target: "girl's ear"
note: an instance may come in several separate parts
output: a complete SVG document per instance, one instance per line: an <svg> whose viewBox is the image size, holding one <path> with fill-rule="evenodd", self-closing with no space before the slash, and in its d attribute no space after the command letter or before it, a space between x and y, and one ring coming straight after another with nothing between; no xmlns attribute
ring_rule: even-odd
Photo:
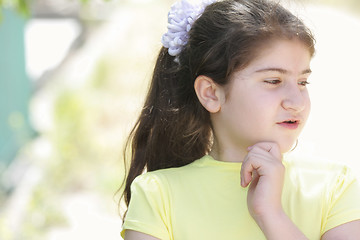
<svg viewBox="0 0 360 240"><path fill-rule="evenodd" d="M224 99L224 91L222 87L215 84L213 80L210 78L202 75L197 77L194 84L194 88L198 98L200 102L203 106L206 109L211 113L216 113L220 111L222 102L222 99Z"/></svg>

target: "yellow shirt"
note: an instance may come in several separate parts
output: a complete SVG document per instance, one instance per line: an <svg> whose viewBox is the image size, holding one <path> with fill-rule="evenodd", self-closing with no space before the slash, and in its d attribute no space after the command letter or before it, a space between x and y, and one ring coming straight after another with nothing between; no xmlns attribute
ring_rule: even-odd
<svg viewBox="0 0 360 240"><path fill-rule="evenodd" d="M137 177L131 187L131 199L123 227L122 236L127 228L148 234L163 240L167 239L184 240L217 240L221 239L230 240L240 239L253 240L266 239L259 227L249 214L247 207L247 188L240 187L240 173L241 163L233 163L217 161L209 156L204 157L184 167L167 169L150 172ZM360 187L359 183L346 166L331 162L283 160L286 170L282 199L283 208L286 213L302 232L310 239L319 240L326 231L341 224L358 219L360 219Z"/></svg>

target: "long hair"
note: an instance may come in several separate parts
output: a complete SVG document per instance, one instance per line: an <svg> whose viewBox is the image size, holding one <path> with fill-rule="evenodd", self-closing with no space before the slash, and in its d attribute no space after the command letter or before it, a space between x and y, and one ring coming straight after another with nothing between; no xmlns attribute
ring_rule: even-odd
<svg viewBox="0 0 360 240"><path fill-rule="evenodd" d="M158 56L149 90L141 113L128 138L124 155L125 163L130 162L130 167L125 181L123 196L128 206L131 198L130 186L134 179L145 171L152 171L160 169L184 166L202 157L210 151L212 144L212 130L209 112L198 101L194 88L194 80L201 75L205 75L221 86L228 84L230 75L235 71L246 67L266 45L269 41L279 39L299 39L308 47L310 54L314 54L314 39L311 33L301 20L277 3L264 0L224 0L209 5L198 19L194 22L189 34L188 42L178 57L178 61L174 62L174 57L168 54L168 49L163 47ZM130 159L125 158L130 155Z"/></svg>

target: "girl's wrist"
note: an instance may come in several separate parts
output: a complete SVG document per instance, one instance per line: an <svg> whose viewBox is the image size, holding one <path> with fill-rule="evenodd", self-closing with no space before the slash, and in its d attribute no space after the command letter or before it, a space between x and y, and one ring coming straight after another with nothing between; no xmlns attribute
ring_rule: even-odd
<svg viewBox="0 0 360 240"><path fill-rule="evenodd" d="M276 210L268 211L262 214L253 214L252 216L260 228L264 230L268 227L266 226L276 225L277 222L281 222L286 221L287 216L283 210L282 208Z"/></svg>
<svg viewBox="0 0 360 240"><path fill-rule="evenodd" d="M258 225L268 240L280 240L284 239L289 240L304 240L308 239L305 236L297 227L286 214L282 209L274 211L265 214L254 217L255 220Z"/></svg>

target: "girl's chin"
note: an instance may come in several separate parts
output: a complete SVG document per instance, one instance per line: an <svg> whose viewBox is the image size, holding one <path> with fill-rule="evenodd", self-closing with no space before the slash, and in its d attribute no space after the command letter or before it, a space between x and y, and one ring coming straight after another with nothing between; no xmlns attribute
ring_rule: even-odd
<svg viewBox="0 0 360 240"><path fill-rule="evenodd" d="M260 142L273 142L278 144L280 151L282 154L290 152L296 148L297 144L297 139L276 139L278 140L272 139L268 139L270 140L264 140Z"/></svg>
<svg viewBox="0 0 360 240"><path fill-rule="evenodd" d="M280 151L282 154L287 153L292 151L296 148L297 144L297 140L288 140L288 139L284 141L280 141L272 139L267 139L269 140L260 140L249 142L246 146L246 147L251 146L257 143L262 142L270 142L277 143L279 147Z"/></svg>
<svg viewBox="0 0 360 240"><path fill-rule="evenodd" d="M279 144L280 149L281 153L285 153L293 151L297 146L298 142L298 140L296 140L291 143L283 144Z"/></svg>

